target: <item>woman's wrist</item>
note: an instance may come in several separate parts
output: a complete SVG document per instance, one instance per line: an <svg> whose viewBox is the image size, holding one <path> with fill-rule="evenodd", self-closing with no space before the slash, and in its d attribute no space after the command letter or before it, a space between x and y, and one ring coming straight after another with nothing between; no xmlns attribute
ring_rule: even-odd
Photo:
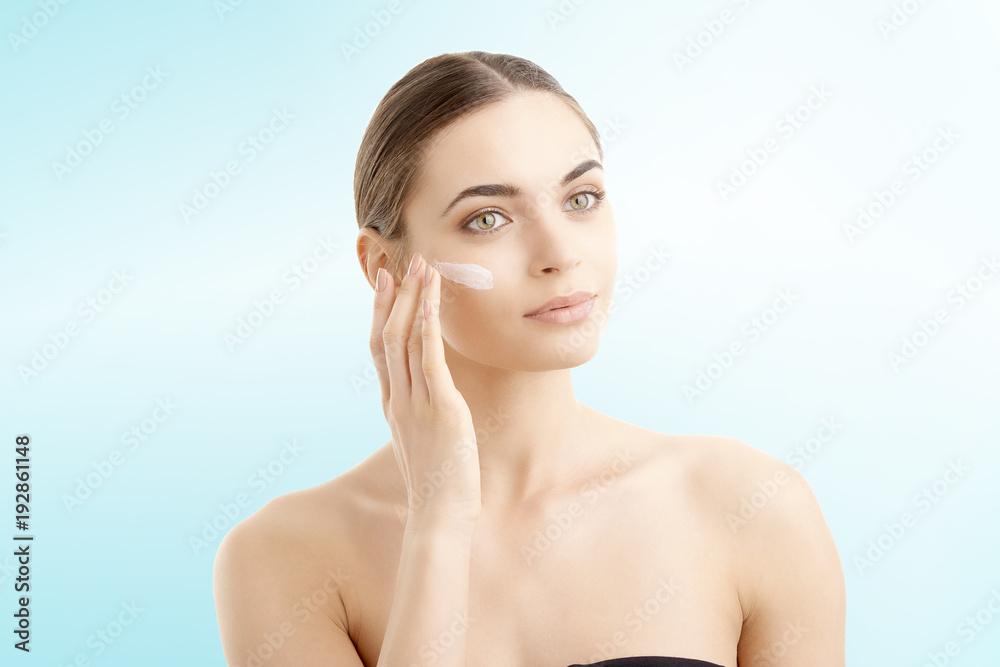
<svg viewBox="0 0 1000 667"><path fill-rule="evenodd" d="M478 514L470 511L459 511L452 508L442 508L434 506L428 506L417 509L410 509L407 519L405 531L409 533L414 532L423 534L447 536L451 535L471 537L478 520Z"/></svg>

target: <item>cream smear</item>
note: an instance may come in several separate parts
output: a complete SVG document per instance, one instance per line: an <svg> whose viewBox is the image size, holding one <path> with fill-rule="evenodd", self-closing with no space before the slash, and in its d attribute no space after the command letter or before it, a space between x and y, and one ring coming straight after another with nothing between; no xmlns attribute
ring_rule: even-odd
<svg viewBox="0 0 1000 667"><path fill-rule="evenodd" d="M466 263L455 263L439 262L435 260L430 260L430 264L435 267L444 278L464 285L473 289L493 289L493 278L491 272L478 264Z"/></svg>

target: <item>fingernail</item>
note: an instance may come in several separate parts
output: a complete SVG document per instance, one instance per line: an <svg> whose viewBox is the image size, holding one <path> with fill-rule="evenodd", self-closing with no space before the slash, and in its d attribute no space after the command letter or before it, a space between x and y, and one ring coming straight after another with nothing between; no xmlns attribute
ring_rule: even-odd
<svg viewBox="0 0 1000 667"><path fill-rule="evenodd" d="M420 252L414 254L411 260L408 271L408 275L415 275L418 267L420 263Z"/></svg>
<svg viewBox="0 0 1000 667"><path fill-rule="evenodd" d="M379 267L377 272L376 283L376 289L379 293L385 288L386 282L386 271L381 267Z"/></svg>
<svg viewBox="0 0 1000 667"><path fill-rule="evenodd" d="M431 280L432 276L431 269L431 265L426 265L424 279L423 283L425 287L430 285Z"/></svg>

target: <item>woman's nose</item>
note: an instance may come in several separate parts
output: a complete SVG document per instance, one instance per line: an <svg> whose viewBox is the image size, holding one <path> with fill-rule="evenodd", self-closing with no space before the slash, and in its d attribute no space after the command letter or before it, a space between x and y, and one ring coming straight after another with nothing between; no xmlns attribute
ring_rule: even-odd
<svg viewBox="0 0 1000 667"><path fill-rule="evenodd" d="M565 213L552 211L546 209L536 214L529 225L528 233L524 236L531 249L531 273L550 273L554 271L567 272L582 262L581 244L578 236L585 228L577 224L574 228L573 221L568 220Z"/></svg>

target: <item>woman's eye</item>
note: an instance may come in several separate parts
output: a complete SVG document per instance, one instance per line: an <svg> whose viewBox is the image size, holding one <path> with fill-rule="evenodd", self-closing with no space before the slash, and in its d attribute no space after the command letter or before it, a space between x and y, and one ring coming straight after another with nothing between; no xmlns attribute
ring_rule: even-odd
<svg viewBox="0 0 1000 667"><path fill-rule="evenodd" d="M485 235L499 232L508 223L500 224L498 218L511 222L509 218L497 210L490 209L480 212L463 224L462 231L476 235ZM595 212L601 206L606 194L604 190L591 191L585 190L573 194L566 200L570 207L562 210L587 214Z"/></svg>
<svg viewBox="0 0 1000 667"><path fill-rule="evenodd" d="M597 200L595 193L587 191L583 191L575 194L568 200L572 208L576 210L586 210L591 199Z"/></svg>
<svg viewBox="0 0 1000 667"><path fill-rule="evenodd" d="M483 232L489 232L499 228L498 218L506 218L497 211L485 211L480 213L470 220L466 227L474 232L476 231Z"/></svg>

